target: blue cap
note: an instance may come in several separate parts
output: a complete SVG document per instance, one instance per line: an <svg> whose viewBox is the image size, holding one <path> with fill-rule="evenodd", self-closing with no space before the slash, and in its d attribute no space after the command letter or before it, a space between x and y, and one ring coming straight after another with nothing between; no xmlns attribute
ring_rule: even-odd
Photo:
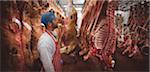
<svg viewBox="0 0 150 72"><path fill-rule="evenodd" d="M53 23L51 22L56 18L54 14L55 13L50 12L46 12L48 13L43 14L41 20L41 21L46 27L49 23Z"/></svg>

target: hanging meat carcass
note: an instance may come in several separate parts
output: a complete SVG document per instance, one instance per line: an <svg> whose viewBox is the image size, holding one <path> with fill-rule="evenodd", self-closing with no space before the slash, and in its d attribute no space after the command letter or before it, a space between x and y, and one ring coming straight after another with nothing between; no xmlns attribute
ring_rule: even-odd
<svg viewBox="0 0 150 72"><path fill-rule="evenodd" d="M91 56L93 55L99 58L100 61L104 61L102 63L104 64L104 68L105 66L107 69L111 69L114 62L112 59L112 56L114 52L116 47L115 48L116 44L116 37L114 25L114 13L116 6L117 1L113 1L109 2L108 1L105 1L104 0L104 4L99 7L103 7L102 8L99 13L101 13L98 16L97 20L94 20L97 22L92 26L90 27L92 27L91 32L89 38L91 38L89 43L90 43L89 48L90 46L90 49L87 55L85 56L84 57L85 61L86 60ZM97 1L97 3L102 3L103 1Z"/></svg>
<svg viewBox="0 0 150 72"><path fill-rule="evenodd" d="M83 55L88 52L91 47L90 43L91 43L90 39L91 41L91 34L90 36L91 32L95 29L95 26L98 20L100 13L101 10L103 6L104 1L89 1L91 0L85 2L85 8L83 10L83 17L82 24L80 30L80 34L81 44L80 45L82 50L79 52L79 55ZM87 5L88 4L90 5Z"/></svg>
<svg viewBox="0 0 150 72"><path fill-rule="evenodd" d="M77 34L77 29L76 28L77 24L76 26L77 22L77 13L74 6L73 8L72 6L71 11L70 13L69 11L69 18L68 16L65 20L64 30L63 39L62 37L64 44L64 46L66 47L62 48L61 52L62 50L62 53L70 54L76 47L78 42L77 41L77 36L76 38Z"/></svg>

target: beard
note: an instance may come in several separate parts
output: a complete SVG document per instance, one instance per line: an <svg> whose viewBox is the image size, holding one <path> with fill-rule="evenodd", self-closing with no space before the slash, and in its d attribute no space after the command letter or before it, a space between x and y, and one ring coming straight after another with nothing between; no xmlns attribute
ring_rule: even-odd
<svg viewBox="0 0 150 72"><path fill-rule="evenodd" d="M59 28L58 27L58 25L56 24L52 24L53 29Z"/></svg>

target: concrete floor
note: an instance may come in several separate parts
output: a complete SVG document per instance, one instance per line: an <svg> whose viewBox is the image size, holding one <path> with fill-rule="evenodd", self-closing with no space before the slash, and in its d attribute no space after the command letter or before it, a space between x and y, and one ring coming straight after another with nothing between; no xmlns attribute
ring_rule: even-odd
<svg viewBox="0 0 150 72"><path fill-rule="evenodd" d="M145 71L143 72L148 72L149 68L149 57L147 56L142 56L141 54L137 55L132 58L129 58L125 55L121 55L121 49L117 49L115 54L114 55L114 59L116 62L115 66L113 70L116 71L121 71L130 72L132 71L137 72L137 71L141 72ZM81 56L80 58L78 55L73 57L74 56L71 56L63 54L62 57L64 61L63 66L63 72L97 72L104 71L102 66L99 60L95 57L90 58L88 61L83 61Z"/></svg>

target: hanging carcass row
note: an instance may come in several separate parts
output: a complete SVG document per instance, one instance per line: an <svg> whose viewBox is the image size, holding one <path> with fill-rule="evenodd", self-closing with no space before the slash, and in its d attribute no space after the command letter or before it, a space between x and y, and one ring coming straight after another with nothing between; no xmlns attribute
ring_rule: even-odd
<svg viewBox="0 0 150 72"><path fill-rule="evenodd" d="M34 26L38 24L40 25L40 21L39 15L40 16L39 10L33 10L33 6L30 2L22 1L12 1L8 2L1 2L2 6L7 9L0 10L2 11L2 24L1 28L2 32L1 31L2 35L2 55L3 56L2 63L2 71L30 71L34 69L34 71L37 71L38 67L37 65L39 64L40 66L40 63L37 63L38 55L38 53L34 47L30 45L31 40L31 32L35 32L35 31L36 30L32 30L31 23L33 27ZM36 31L36 32L40 33L40 29L42 29L38 26L38 28L34 28L39 31ZM33 40L32 41L32 45L37 46L34 44L38 41ZM35 36L39 36L39 34L34 34L32 33ZM35 62L36 63L36 67L34 67ZM38 17L39 21L37 21L37 19ZM32 17L36 17L36 18L34 18ZM30 19L32 18L32 20ZM37 40L37 38L35 39ZM32 12L33 11L35 12Z"/></svg>
<svg viewBox="0 0 150 72"><path fill-rule="evenodd" d="M127 25L125 25L123 30L124 34L123 32L124 38L123 36L124 41L121 42L123 43L119 43L118 41L118 48L122 48L123 49L122 53L123 55L126 54L129 56L127 57L142 58L142 54L147 55L148 55L149 51L148 53L149 46L148 42L149 38L148 39L149 34L148 36L149 28L148 29L149 25L149 17L146 15L149 15L148 8L149 8L148 4L149 6L149 2L143 2L143 3L141 2L140 4L140 2L130 7L130 14L129 19Z"/></svg>
<svg viewBox="0 0 150 72"><path fill-rule="evenodd" d="M102 8L96 24L94 28L96 28L92 30L94 31L91 31L91 39L90 46L91 44L90 48L91 47L87 55L83 57L86 61L89 57L94 55L94 56L98 57L100 61L102 61L103 66L104 64L104 69L111 70L111 69L114 65L114 61L112 57L113 53L114 54L116 47L116 34L114 24L114 13L117 3L116 5L117 1L110 1L112 2L105 1ZM100 2L102 1L97 1Z"/></svg>
<svg viewBox="0 0 150 72"><path fill-rule="evenodd" d="M2 49L1 47L2 51L2 56L4 56L2 60L2 71L26 71L27 69L25 56L25 52L27 49L25 47L25 42L26 42L24 38L25 36L23 34L23 24L20 20L20 16L21 14L17 7L18 6L16 2L12 1L8 2L2 2L2 6L7 9L0 10L2 11L2 27L1 25L2 33ZM23 6L18 5L21 7Z"/></svg>

